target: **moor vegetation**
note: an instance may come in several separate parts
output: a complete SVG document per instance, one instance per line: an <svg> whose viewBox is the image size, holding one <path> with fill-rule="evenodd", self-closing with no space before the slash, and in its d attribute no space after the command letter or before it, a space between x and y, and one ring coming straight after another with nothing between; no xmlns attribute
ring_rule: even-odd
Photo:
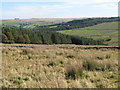
<svg viewBox="0 0 120 90"><path fill-rule="evenodd" d="M3 45L3 49L2 52L3 58L2 62L3 68L2 74L3 78L3 88L117 88L118 86L118 50L116 49L98 49L100 50L92 49L64 49L57 47L60 45L38 45L38 47L10 47L12 46L4 47Z"/></svg>

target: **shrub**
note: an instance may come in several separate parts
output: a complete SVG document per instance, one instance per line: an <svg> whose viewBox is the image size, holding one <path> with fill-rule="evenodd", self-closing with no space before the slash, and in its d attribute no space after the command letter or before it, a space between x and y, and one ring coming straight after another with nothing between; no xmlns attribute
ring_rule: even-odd
<svg viewBox="0 0 120 90"><path fill-rule="evenodd" d="M106 59L110 59L112 57L110 55L106 55L105 57Z"/></svg>
<svg viewBox="0 0 120 90"><path fill-rule="evenodd" d="M110 55L106 55L104 56L97 56L96 58L99 60L110 59L112 57Z"/></svg>
<svg viewBox="0 0 120 90"><path fill-rule="evenodd" d="M70 69L66 72L65 76L66 74L66 79L70 79L68 78L73 79L75 80L76 78L75 74L75 70L74 69Z"/></svg>
<svg viewBox="0 0 120 90"><path fill-rule="evenodd" d="M83 68L86 70L91 71L95 70L97 65L95 64L98 64L94 61L92 61L86 60L88 61L84 61L83 64Z"/></svg>
<svg viewBox="0 0 120 90"><path fill-rule="evenodd" d="M66 68L66 74L65 72L66 79L74 79L74 80L79 78L83 78L82 79L86 76L85 75L82 69L80 64L76 64L72 63L73 64L69 64Z"/></svg>
<svg viewBox="0 0 120 90"><path fill-rule="evenodd" d="M9 81L11 82L18 87L20 87L20 86L23 82L21 77L11 77Z"/></svg>
<svg viewBox="0 0 120 90"><path fill-rule="evenodd" d="M32 59L33 57L29 55L28 54L28 59Z"/></svg>
<svg viewBox="0 0 120 90"><path fill-rule="evenodd" d="M112 70L112 64L108 63L104 64L101 65L102 69L102 71L105 70L103 71L108 70L108 71Z"/></svg>
<svg viewBox="0 0 120 90"><path fill-rule="evenodd" d="M2 55L3 53L8 54L8 51L4 49L2 51Z"/></svg>
<svg viewBox="0 0 120 90"><path fill-rule="evenodd" d="M58 64L54 61L50 61L48 65L47 63L48 68L49 66L53 66L52 67L57 65Z"/></svg>
<svg viewBox="0 0 120 90"><path fill-rule="evenodd" d="M85 75L82 69L79 69L78 71L77 69L76 76L78 79L79 77L83 79L85 76Z"/></svg>
<svg viewBox="0 0 120 90"><path fill-rule="evenodd" d="M86 70L91 71L98 70L96 71L101 71L112 70L112 65L109 63L99 63L93 60L91 61L88 60L83 62L83 68Z"/></svg>
<svg viewBox="0 0 120 90"><path fill-rule="evenodd" d="M99 60L103 60L105 58L100 56L99 56L95 57Z"/></svg>
<svg viewBox="0 0 120 90"><path fill-rule="evenodd" d="M67 58L74 58L76 57L72 55L68 55Z"/></svg>
<svg viewBox="0 0 120 90"><path fill-rule="evenodd" d="M23 49L21 53L22 54L24 55L33 54L33 51L27 49Z"/></svg>
<svg viewBox="0 0 120 90"><path fill-rule="evenodd" d="M60 64L64 64L64 63L61 59Z"/></svg>

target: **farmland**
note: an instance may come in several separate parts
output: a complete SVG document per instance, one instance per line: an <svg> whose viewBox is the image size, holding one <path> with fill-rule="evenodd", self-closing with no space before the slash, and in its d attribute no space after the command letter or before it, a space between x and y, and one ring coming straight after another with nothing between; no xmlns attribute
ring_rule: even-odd
<svg viewBox="0 0 120 90"><path fill-rule="evenodd" d="M118 43L118 22L111 22L107 23L103 23L92 26L87 27L78 29L65 30L63 31L57 31L63 34L72 35L76 36L80 36L84 37L93 38L95 40L103 40L112 39L108 42L106 42L107 44L112 45L117 45Z"/></svg>
<svg viewBox="0 0 120 90"><path fill-rule="evenodd" d="M44 18L38 19L40 18L36 19L38 18L34 18L30 19L24 19L12 20L14 19L6 20L2 20L2 24L4 25L13 26L20 27L20 25L24 25L23 29L24 28L33 28L37 26L37 25L41 26L46 25L51 25L59 23L66 22L73 20L73 18L68 19L62 18L52 18L54 19L50 18ZM0 21L1 23L1 19Z"/></svg>
<svg viewBox="0 0 120 90"><path fill-rule="evenodd" d="M69 47L72 45L38 45L35 47L36 45L32 45L32 47L18 47L23 45L22 44L20 45L15 45L14 47L10 47L14 45L4 45L2 51L3 58L2 62L3 68L2 74L3 78L3 88L69 88L117 88L118 86L118 49L97 49L99 50L94 49L90 49L66 48L59 48L60 46L64 46ZM73 45L71 46L75 47L79 46ZM25 45L28 46L30 45Z"/></svg>

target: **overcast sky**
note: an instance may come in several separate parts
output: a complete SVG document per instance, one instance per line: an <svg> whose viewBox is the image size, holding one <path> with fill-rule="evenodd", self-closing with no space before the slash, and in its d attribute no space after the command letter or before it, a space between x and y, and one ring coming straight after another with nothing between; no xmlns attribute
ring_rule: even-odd
<svg viewBox="0 0 120 90"><path fill-rule="evenodd" d="M12 19L17 17L22 19L29 18L73 18L90 17L114 17L118 16L118 1L120 0L2 0L2 4L0 8L2 7L2 13L2 19Z"/></svg>

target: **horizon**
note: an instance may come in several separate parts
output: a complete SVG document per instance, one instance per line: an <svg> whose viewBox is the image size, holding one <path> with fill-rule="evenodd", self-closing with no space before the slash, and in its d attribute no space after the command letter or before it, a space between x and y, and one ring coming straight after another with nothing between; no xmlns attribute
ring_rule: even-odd
<svg viewBox="0 0 120 90"><path fill-rule="evenodd" d="M1 9L2 14L1 16L2 20L7 19L11 19L18 18L22 19L39 18L75 18L98 17L117 17L118 15L118 1L120 0L91 0L93 1L86 0L82 1L82 0L50 0L43 0L45 1L39 0L25 0L27 1L21 0L15 0L17 1L11 0L5 0L1 2L2 6L1 4L2 11Z"/></svg>
<svg viewBox="0 0 120 90"><path fill-rule="evenodd" d="M55 17L51 18L20 18L17 17L8 19L0 19L1 20L15 20L17 18L18 18L17 20L25 20L29 19L27 20L32 19L80 19L84 18L82 19L93 18L113 18L109 16L107 17L84 17L72 18L67 17L65 18L53 18ZM117 15L116 17L118 17Z"/></svg>

